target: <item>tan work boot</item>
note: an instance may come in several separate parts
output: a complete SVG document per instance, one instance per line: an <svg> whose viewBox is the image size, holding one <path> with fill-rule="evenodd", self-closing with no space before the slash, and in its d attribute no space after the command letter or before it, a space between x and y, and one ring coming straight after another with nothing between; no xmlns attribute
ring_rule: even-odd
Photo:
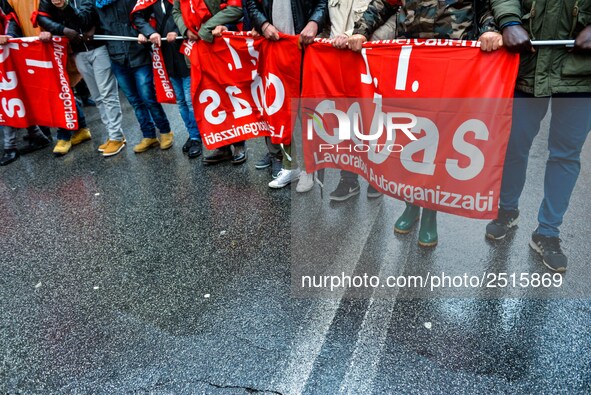
<svg viewBox="0 0 591 395"><path fill-rule="evenodd" d="M161 133L160 136L160 146L161 150L165 150L171 148L173 144L174 139L174 135L172 131L168 133Z"/></svg>
<svg viewBox="0 0 591 395"><path fill-rule="evenodd" d="M135 153L141 153L146 151L153 147L157 146L161 143L160 142L157 138L143 138L140 143L136 145L133 149Z"/></svg>
<svg viewBox="0 0 591 395"><path fill-rule="evenodd" d="M108 139L105 143L100 145L97 150L100 152L103 152L106 148L111 140ZM126 143L126 139L124 137L123 139L123 143Z"/></svg>
<svg viewBox="0 0 591 395"><path fill-rule="evenodd" d="M71 142L72 146L74 146L91 139L91 134L89 129L87 128L82 128L72 134Z"/></svg>
<svg viewBox="0 0 591 395"><path fill-rule="evenodd" d="M117 154L125 147L126 143L123 139L123 141L115 140L109 140L106 147L105 148L102 152L102 155L105 157L113 156Z"/></svg>
<svg viewBox="0 0 591 395"><path fill-rule="evenodd" d="M72 146L71 140L60 140L62 139L58 140L54 148L53 153L57 156L61 156L65 155L71 150Z"/></svg>

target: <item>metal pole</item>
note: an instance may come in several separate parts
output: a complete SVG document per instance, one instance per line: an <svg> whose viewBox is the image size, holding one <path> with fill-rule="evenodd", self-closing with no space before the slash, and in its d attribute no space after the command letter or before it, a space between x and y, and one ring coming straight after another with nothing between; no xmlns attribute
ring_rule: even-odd
<svg viewBox="0 0 591 395"><path fill-rule="evenodd" d="M92 40L101 41L111 41L109 40L124 41L136 42L138 41L137 37L120 36L106 35L94 35ZM178 40L184 40L185 38L186 37L179 36L175 39ZM166 42L166 37L163 37L162 40Z"/></svg>
<svg viewBox="0 0 591 395"><path fill-rule="evenodd" d="M575 40L537 40L535 41L531 41L532 46L559 46L574 47Z"/></svg>

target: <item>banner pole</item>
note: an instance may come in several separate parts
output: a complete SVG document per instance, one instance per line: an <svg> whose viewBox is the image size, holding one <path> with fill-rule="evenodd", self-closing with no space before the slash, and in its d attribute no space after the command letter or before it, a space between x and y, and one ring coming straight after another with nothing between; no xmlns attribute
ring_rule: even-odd
<svg viewBox="0 0 591 395"><path fill-rule="evenodd" d="M531 41L532 46L559 46L574 47L575 40L537 40L535 41Z"/></svg>
<svg viewBox="0 0 591 395"><path fill-rule="evenodd" d="M94 35L92 40L101 41L124 41L137 42L139 38L135 37L122 36L104 35ZM182 36L177 36L176 40L183 40L186 38ZM162 41L166 41L166 37L162 37Z"/></svg>

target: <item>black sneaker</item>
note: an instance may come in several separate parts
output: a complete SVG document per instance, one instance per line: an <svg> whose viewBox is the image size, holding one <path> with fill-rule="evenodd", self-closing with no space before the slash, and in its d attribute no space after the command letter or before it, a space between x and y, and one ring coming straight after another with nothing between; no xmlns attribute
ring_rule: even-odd
<svg viewBox="0 0 591 395"><path fill-rule="evenodd" d="M335 201L344 201L360 193L360 188L358 180L351 181L341 178L337 187L334 191L329 194L329 199Z"/></svg>
<svg viewBox="0 0 591 395"><path fill-rule="evenodd" d="M199 157L202 153L202 142L197 140L190 140L189 147L187 153L188 157L191 158L195 158Z"/></svg>
<svg viewBox="0 0 591 395"><path fill-rule="evenodd" d="M530 247L540 255L543 259L543 264L552 271L559 272L565 272L567 265L567 258L562 251L560 245L561 240L557 237L547 237L534 232L530 241Z"/></svg>
<svg viewBox="0 0 591 395"><path fill-rule="evenodd" d="M368 185L367 190L367 198L372 199L376 199L383 196L382 193L381 193L372 186L370 185Z"/></svg>
<svg viewBox="0 0 591 395"><path fill-rule="evenodd" d="M498 215L497 219L490 222L486 227L486 237L493 240L500 240L504 238L507 234L509 230L517 225L519 216L519 210L505 210L499 207Z"/></svg>
<svg viewBox="0 0 591 395"><path fill-rule="evenodd" d="M184 153L188 153L189 149L190 149L192 140L189 137L182 147L182 152Z"/></svg>
<svg viewBox="0 0 591 395"><path fill-rule="evenodd" d="M275 179L277 178L280 171L281 171L283 167L283 163L282 158L271 156L271 165L272 169L271 170L272 174L272 178Z"/></svg>
<svg viewBox="0 0 591 395"><path fill-rule="evenodd" d="M228 146L225 146L220 148L216 148L213 153L203 158L203 163L208 165L220 163L226 161L230 161L232 158L232 153Z"/></svg>
<svg viewBox="0 0 591 395"><path fill-rule="evenodd" d="M15 161L19 158L19 151L16 149L5 149L3 155L0 159L0 166L4 166L9 164Z"/></svg>
<svg viewBox="0 0 591 395"><path fill-rule="evenodd" d="M244 163L247 159L247 152L244 146L240 145L241 146L234 146L234 151L233 156L231 162L232 164L237 165Z"/></svg>
<svg viewBox="0 0 591 395"><path fill-rule="evenodd" d="M272 155L268 152L267 152L264 157L259 160L255 163L255 168L258 169L264 169L270 167L272 164Z"/></svg>

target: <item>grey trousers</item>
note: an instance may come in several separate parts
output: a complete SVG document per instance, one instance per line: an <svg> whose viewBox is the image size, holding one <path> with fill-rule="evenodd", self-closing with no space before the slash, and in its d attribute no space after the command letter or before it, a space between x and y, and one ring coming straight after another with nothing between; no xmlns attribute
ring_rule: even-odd
<svg viewBox="0 0 591 395"><path fill-rule="evenodd" d="M102 46L93 50L85 52L81 52L74 55L77 68L84 79L100 113L101 120L107 129L110 140L116 140L120 141L124 139L122 127L122 115L119 97L117 81L111 69L111 61L106 46Z"/></svg>
<svg viewBox="0 0 591 395"><path fill-rule="evenodd" d="M4 130L4 149L17 149L16 140L16 133L17 129L9 126L5 126L3 132ZM45 138L45 136L41 130L38 126L31 126L27 128L27 130L30 137L35 138L33 137Z"/></svg>

